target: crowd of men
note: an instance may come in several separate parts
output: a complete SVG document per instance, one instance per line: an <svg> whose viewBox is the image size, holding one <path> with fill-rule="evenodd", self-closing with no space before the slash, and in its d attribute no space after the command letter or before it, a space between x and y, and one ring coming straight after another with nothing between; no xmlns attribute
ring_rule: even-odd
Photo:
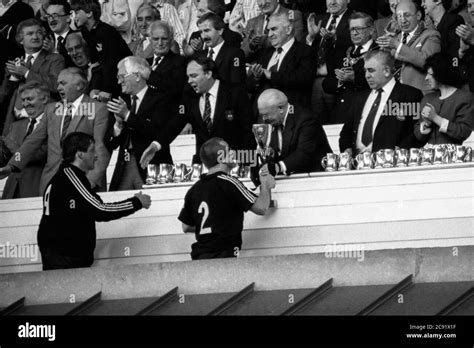
<svg viewBox="0 0 474 348"><path fill-rule="evenodd" d="M191 255L195 259L237 256L242 244L243 213L249 210L262 216L269 209L275 175L322 171L321 159L332 150L322 125L343 124L338 149L351 155L397 147L408 148L448 143L463 144L474 128L474 0L376 0L372 1L342 0L311 1L245 0L131 0L119 2L102 2L95 0L42 0L39 8L19 0L1 0L0 15L0 77L0 179L8 177L2 199L43 196L44 208L38 236L44 269L87 267L92 264L95 245L95 222L120 218L152 204L149 196L140 193L122 202L104 203L96 192L140 189L145 182L147 164L173 164L169 145L180 134L195 133L196 151L191 162L204 164L210 170L188 192L179 218L185 231L197 234ZM260 123L270 124L273 156L256 174L261 189L258 197L229 174L235 163L219 160L221 151L240 150L255 151L257 145L251 126ZM117 148L119 154L109 189L105 177L111 154Z"/></svg>
<svg viewBox="0 0 474 348"><path fill-rule="evenodd" d="M326 0L326 6L310 1L246 0L128 1L122 12L96 0L42 0L40 9L21 1L2 1L0 8L0 58L2 83L0 89L0 128L3 133L0 144L0 177L9 177L2 198L18 198L42 195L46 186L61 164L61 145L68 134L79 131L94 137L97 164L87 176L94 191L107 191L105 175L112 151L119 148L119 155L109 190L139 189L145 181L147 164L173 163L169 145L180 133L196 134L196 153L192 163L200 163L199 150L208 139L220 137L233 149L255 150L256 146L251 124L268 123L273 125L275 158L270 173L283 174L322 170L320 163L326 153L332 152L322 125L344 124L340 137L340 150L353 154L398 146L407 148L439 143L439 133L445 141L461 144L469 135L474 123L472 96L474 89L474 1L426 0L386 0L372 1ZM435 56L457 80L445 81L432 63L434 83L430 83L426 63ZM412 113L385 115L389 103L409 103L422 105Z"/></svg>

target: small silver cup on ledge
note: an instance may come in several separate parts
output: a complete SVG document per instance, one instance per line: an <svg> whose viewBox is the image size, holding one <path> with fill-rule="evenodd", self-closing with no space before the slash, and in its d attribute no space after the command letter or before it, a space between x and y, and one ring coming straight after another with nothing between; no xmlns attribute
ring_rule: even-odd
<svg viewBox="0 0 474 348"><path fill-rule="evenodd" d="M332 172L337 171L338 167L338 156L337 154L329 153L321 160L321 164L323 168L327 172Z"/></svg>
<svg viewBox="0 0 474 348"><path fill-rule="evenodd" d="M157 166L154 164L149 164L147 167L147 175L145 183L148 185L152 185L157 183Z"/></svg>
<svg viewBox="0 0 474 348"><path fill-rule="evenodd" d="M373 160L370 152L365 152L358 155L354 158L352 162L354 167L358 170L367 170L372 169L373 165Z"/></svg>
<svg viewBox="0 0 474 348"><path fill-rule="evenodd" d="M347 171L351 170L352 164L352 159L350 155L348 153L344 152L338 155L338 171Z"/></svg>
<svg viewBox="0 0 474 348"><path fill-rule="evenodd" d="M411 167L419 166L421 161L421 153L420 149L416 148L411 148L409 151L409 159L408 166Z"/></svg>
<svg viewBox="0 0 474 348"><path fill-rule="evenodd" d="M425 148L421 150L421 166L428 166L433 164L434 160L435 150L432 148Z"/></svg>
<svg viewBox="0 0 474 348"><path fill-rule="evenodd" d="M174 166L170 164L160 164L159 167L159 171L158 178L157 180L159 184L171 183L173 182L174 172Z"/></svg>
<svg viewBox="0 0 474 348"><path fill-rule="evenodd" d="M398 147L396 147L395 152L395 161L396 167L400 168L403 167L407 167L409 162L409 152L407 149L403 149Z"/></svg>

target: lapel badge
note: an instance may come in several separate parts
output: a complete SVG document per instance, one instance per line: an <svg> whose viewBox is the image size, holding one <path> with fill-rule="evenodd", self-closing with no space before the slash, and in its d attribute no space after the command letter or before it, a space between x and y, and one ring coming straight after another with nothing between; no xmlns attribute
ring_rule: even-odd
<svg viewBox="0 0 474 348"><path fill-rule="evenodd" d="M234 110L226 110L225 112L225 116L228 121L231 122L234 120Z"/></svg>
<svg viewBox="0 0 474 348"><path fill-rule="evenodd" d="M103 47L102 43L98 43L96 46L97 51L101 52L103 48Z"/></svg>

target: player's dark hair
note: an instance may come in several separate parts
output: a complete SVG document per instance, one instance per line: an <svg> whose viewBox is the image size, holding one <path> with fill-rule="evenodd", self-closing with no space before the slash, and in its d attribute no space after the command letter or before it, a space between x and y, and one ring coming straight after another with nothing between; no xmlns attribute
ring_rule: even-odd
<svg viewBox="0 0 474 348"><path fill-rule="evenodd" d="M218 164L218 158L223 152L228 150L228 146L222 138L215 137L210 139L203 144L200 149L200 158L202 162L207 168L211 168Z"/></svg>
<svg viewBox="0 0 474 348"><path fill-rule="evenodd" d="M82 132L74 132L67 135L62 144L62 150L63 164L69 164L75 161L75 157L77 152L87 152L89 146L95 142L93 136Z"/></svg>
<svg viewBox="0 0 474 348"><path fill-rule="evenodd" d="M215 62L215 61L210 58L201 56L196 58L192 59L188 62L188 66L191 62L195 62L202 67L203 71L206 72L210 71L212 72L212 76L214 79L218 79L217 66Z"/></svg>
<svg viewBox="0 0 474 348"><path fill-rule="evenodd" d="M93 18L98 21L100 20L101 14L101 7L98 1L96 0L71 0L70 5L71 3L71 9L74 11L82 10L87 13L92 12L93 14Z"/></svg>
<svg viewBox="0 0 474 348"><path fill-rule="evenodd" d="M209 21L212 25L212 27L216 30L221 30L225 29L225 24L222 18L216 14L211 12L205 14L197 21L197 25L199 25L205 22L205 21Z"/></svg>

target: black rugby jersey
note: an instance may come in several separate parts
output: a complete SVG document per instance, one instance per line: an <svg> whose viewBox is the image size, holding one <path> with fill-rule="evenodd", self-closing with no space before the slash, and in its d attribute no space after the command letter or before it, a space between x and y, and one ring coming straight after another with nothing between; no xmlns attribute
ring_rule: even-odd
<svg viewBox="0 0 474 348"><path fill-rule="evenodd" d="M224 251L236 251L241 249L244 212L250 210L258 197L250 191L237 179L222 172L218 172L210 175L202 175L199 181L192 186L185 196L185 203L178 219L187 225L196 227L195 233L197 242L192 245L192 251L191 255L193 259L198 258L200 254Z"/></svg>

